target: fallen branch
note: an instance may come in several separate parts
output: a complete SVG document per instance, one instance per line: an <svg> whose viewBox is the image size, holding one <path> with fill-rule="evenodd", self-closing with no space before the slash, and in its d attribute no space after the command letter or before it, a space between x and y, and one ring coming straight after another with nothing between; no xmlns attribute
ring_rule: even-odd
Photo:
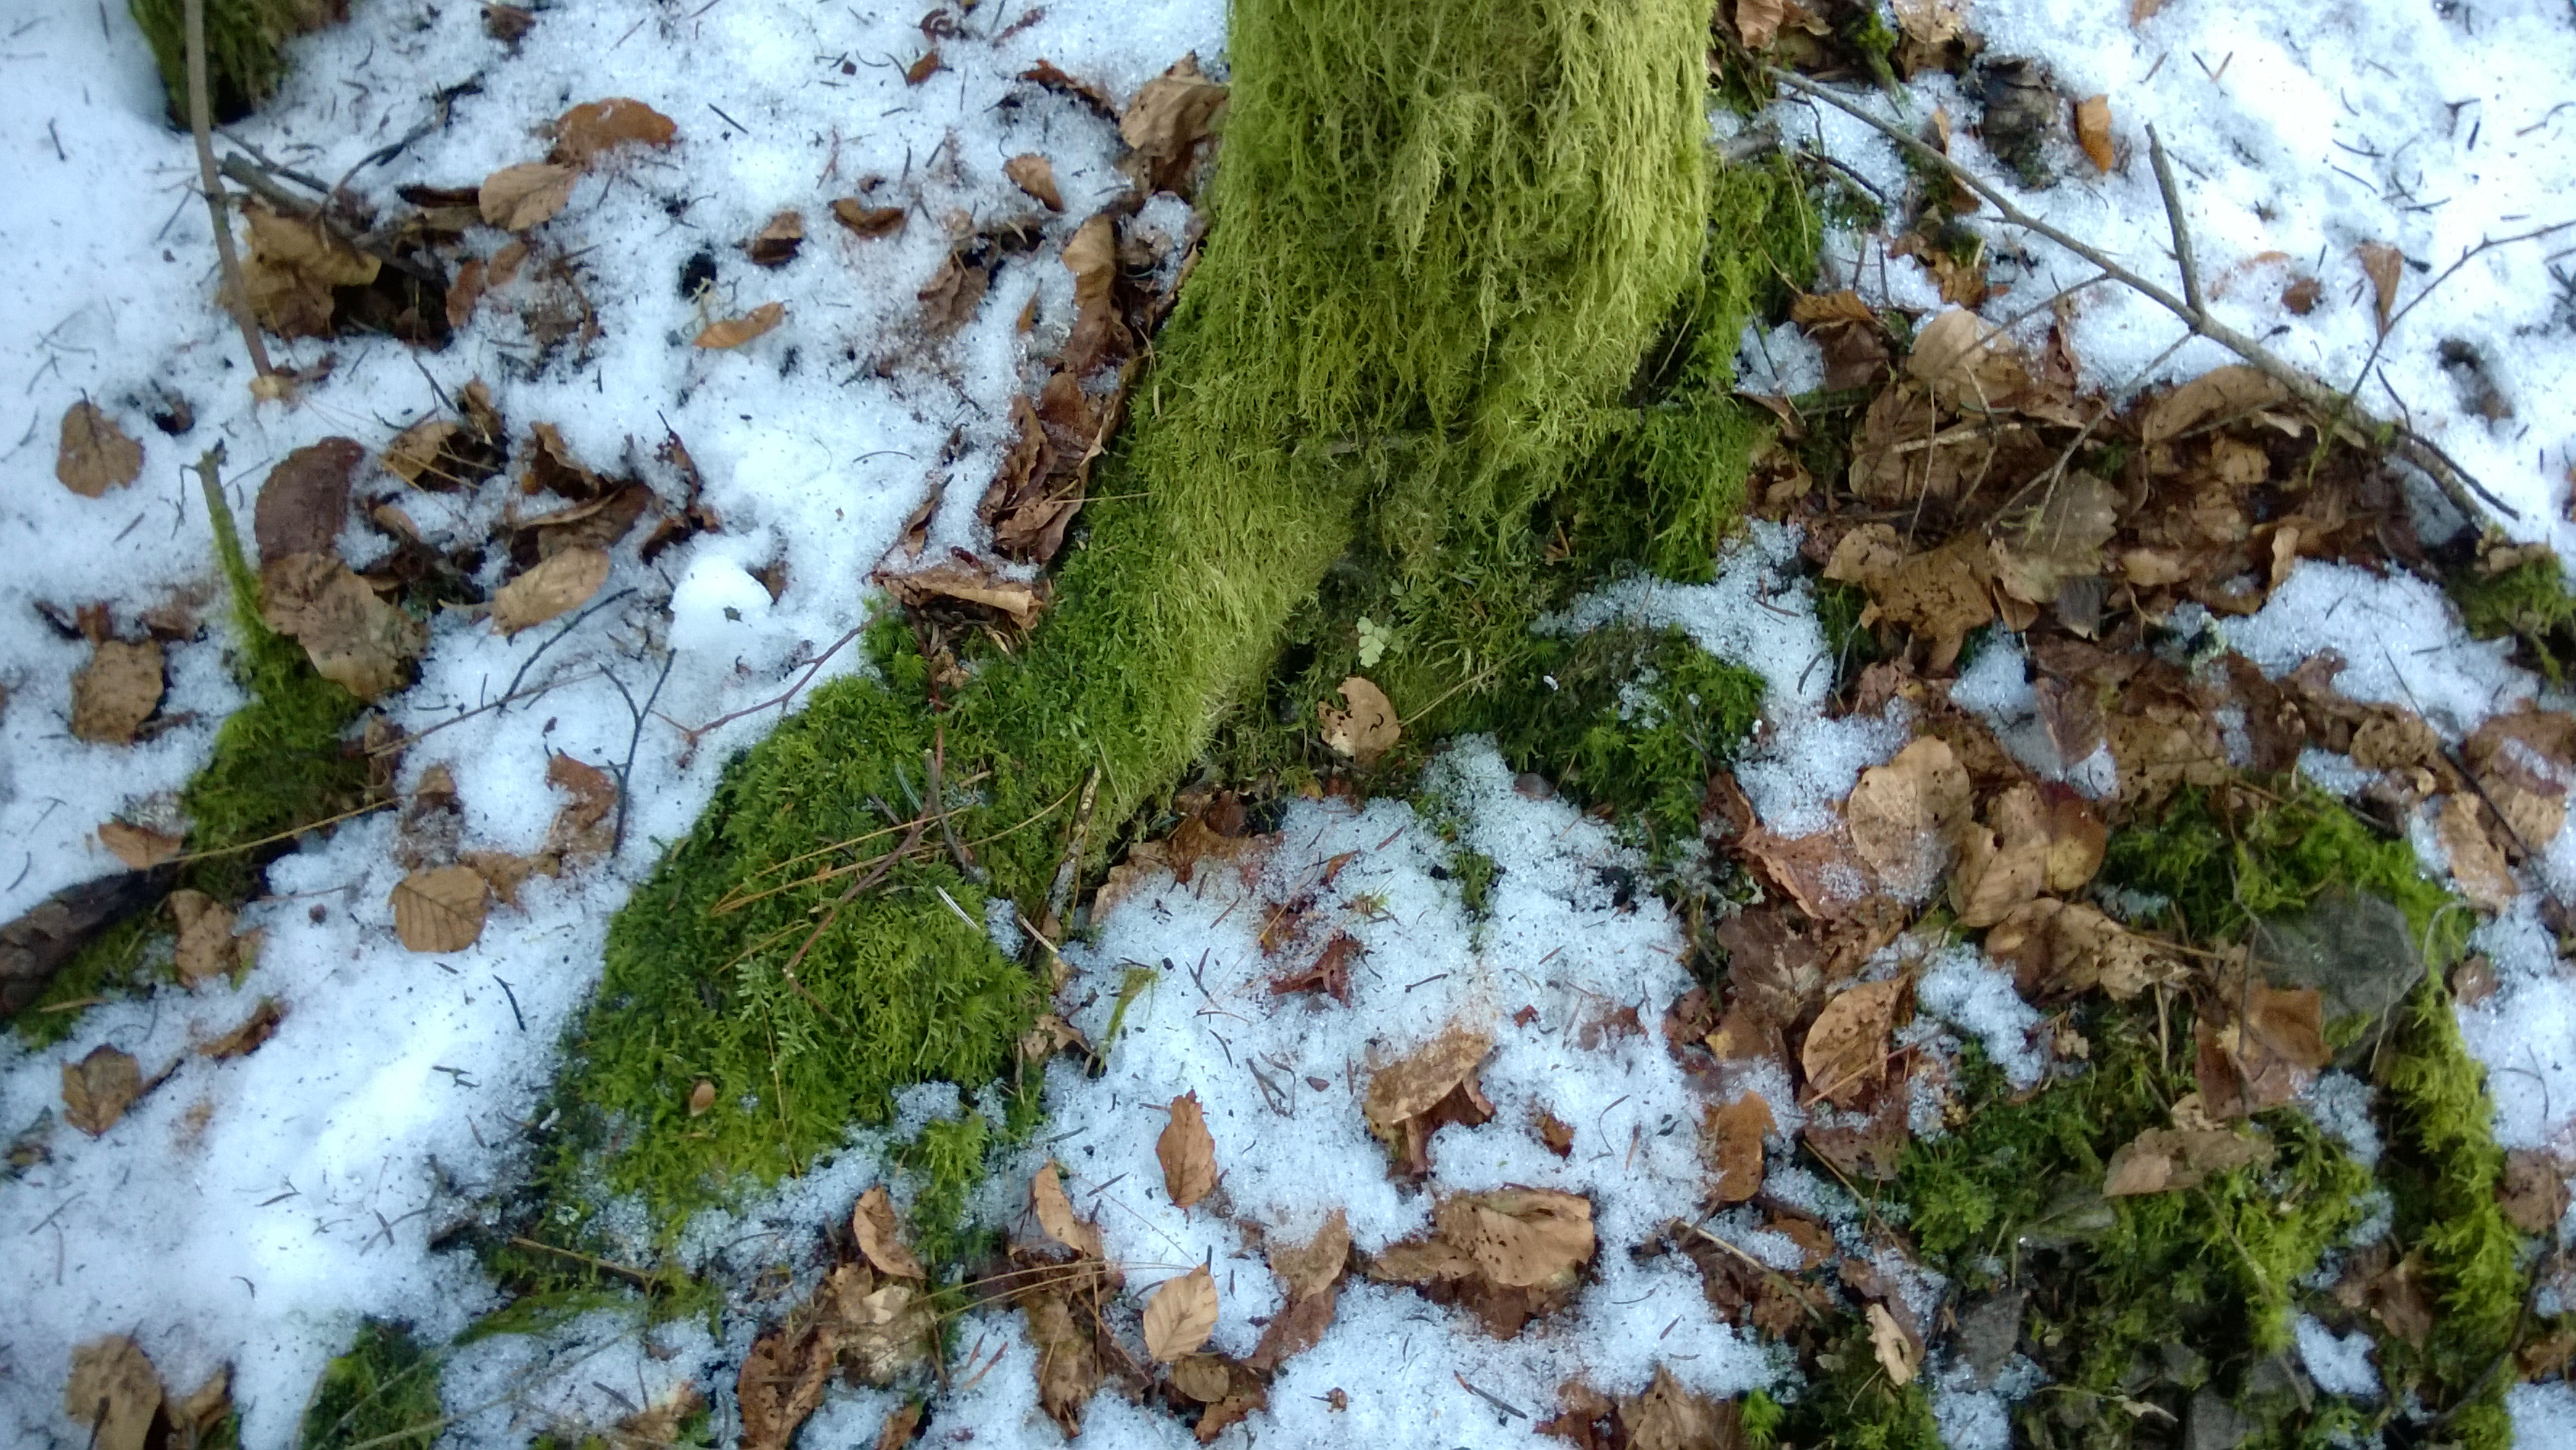
<svg viewBox="0 0 2576 1450"><path fill-rule="evenodd" d="M201 187L209 210L221 272L223 298L239 328L255 371L254 394L263 398L282 396L282 386L252 317L211 140L203 0L184 0L183 16L190 123L199 164Z"/></svg>
<svg viewBox="0 0 2576 1450"><path fill-rule="evenodd" d="M1807 79L1776 67L1764 68L1774 82L1832 106L1876 129L1915 155L1938 166L1995 208L2003 221L2049 239L2179 318L2197 335L2217 343L2284 388L2331 429L2341 417L2354 416L2363 433L2389 432L2394 454L2427 475L2464 517L2475 519L2483 508L2511 520L2521 517L2438 446L2405 425L2350 412L2346 393L2279 358L2252 338L2211 316L2200 297L2185 224L2161 144L2150 133L2151 157L2155 161L2187 295L2182 296L2134 272L2095 247L2021 209L2008 196L1935 147ZM2576 226L2574 220L2481 244L2468 255Z"/></svg>

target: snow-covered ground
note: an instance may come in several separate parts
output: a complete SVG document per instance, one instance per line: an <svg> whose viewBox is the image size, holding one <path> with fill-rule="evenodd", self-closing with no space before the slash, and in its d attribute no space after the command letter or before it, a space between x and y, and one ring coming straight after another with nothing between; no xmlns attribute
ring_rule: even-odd
<svg viewBox="0 0 2576 1450"><path fill-rule="evenodd" d="M386 206L397 182L458 186L546 152L537 128L576 102L631 95L677 120L679 143L602 167L545 230L598 314L597 344L531 370L531 339L491 308L437 355L363 337L277 349L296 365L335 361L294 407L252 407L238 338L214 303L209 225L139 35L107 6L24 0L0 21L0 561L0 920L114 865L92 832L185 782L238 696L222 668L222 625L172 648L166 716L195 715L139 746L83 745L66 733L71 676L87 655L35 608L109 602L120 624L174 600L218 616L207 522L184 468L219 439L237 510L286 452L337 433L373 449L478 376L513 426L552 422L585 464L612 471L682 437L724 525L644 565L626 550L604 593L633 591L551 647L524 680L544 694L493 710L552 627L504 640L477 618L437 620L418 684L386 705L416 744L404 785L438 765L455 776L467 848L535 850L562 798L545 781L550 753L630 766L634 812L616 859L527 887L466 952L412 954L391 933L397 821L373 816L272 867L258 963L243 983L97 1009L56 1049L0 1048L0 1133L60 1112L60 1067L105 1043L170 1076L97 1140L56 1123L48 1160L0 1185L0 1439L78 1444L59 1391L73 1343L130 1332L176 1388L230 1360L247 1445L286 1444L315 1375L363 1314L404 1318L439 1340L495 1301L470 1259L427 1251L432 1195L489 1181L552 1071L551 1047L595 978L606 917L707 796L720 759L775 718L747 717L685 754L678 729L771 698L864 614L865 576L943 474L931 550L974 543L974 504L1009 428L1008 397L1072 318L1062 236L1118 188L1115 129L1073 101L1013 81L1041 57L1122 99L1185 53L1223 54L1215 0L979 5L933 43L911 9L587 0L546 9L512 55L469 5L357 0L348 24L301 43L285 94L233 134L283 164L330 179L452 104L443 123L350 185ZM1496 1032L1492 1124L1439 1137L1435 1187L1550 1184L1593 1193L1606 1246L1627 1244L1698 1199L1693 1100L1653 1036L1568 1048L1589 1001L1635 1004L1649 1029L1686 981L1659 905L1614 908L1590 872L1617 850L1566 806L1522 795L1472 742L1439 765L1469 839L1506 866L1491 923L1471 931L1426 826L1399 804L1300 806L1266 870L1292 875L1356 849L1319 906L1368 944L1353 1010L1268 995L1232 885L1139 887L1075 960L1112 984L1125 961L1176 964L1131 1010L1104 1079L1052 1078L1050 1146L1140 1282L1213 1254L1229 1268L1217 1345L1239 1351L1277 1292L1225 1220L1148 1194L1160 1103L1193 1089L1205 1101L1236 1218L1297 1233L1339 1205L1364 1248L1419 1227L1358 1124L1346 1068L1467 1017ZM2181 168L2202 269L2229 320L2332 380L2355 378L2378 331L2360 244L2403 251L2402 306L2476 242L2576 218L2576 17L2562 3L2172 4L2132 29L2124 6L1993 0L1967 12L1993 53L2041 57L2073 95L2108 94L2120 165L2106 177L2063 142L2059 185L2024 204L2162 277L2164 221L2142 138L2153 120ZM1600 1390L1634 1394L1658 1360L1691 1386L1727 1394L1770 1381L1771 1359L1711 1319L1689 1268L1613 1253L1568 1319L1501 1346L1405 1291L1354 1285L1326 1342L1290 1364L1253 1428L1295 1442L1531 1444L1534 1434L1457 1380L1542 1417L1577 1360ZM2576 230L2482 254L2387 340L2361 401L2409 417L2522 512L2513 533L2576 548L2563 511L2576 433ZM2453 733L2535 686L2445 624L2438 598L2311 565L2231 639L2270 669L2338 643L2347 691L2404 701ZM1903 731L1818 718L1801 648L1815 628L1750 603L1786 550L1764 535L1717 585L1601 606L1673 621L1775 680L1769 753L1744 782L1775 828L1808 830ZM459 1354L445 1384L461 1443L514 1443L532 1405L606 1419L684 1375L727 1385L748 1339L592 1318L541 1343L502 1337ZM2494 1077L2508 1144L2568 1146L2576 1115L2576 1000L2527 906L2483 931L2502 989L2463 1021ZM1051 157L1066 211L953 339L924 345L912 323L957 211L983 222L1034 210L1001 166L1031 150ZM942 1415L984 1444L1052 1444L1015 1317L979 1318L1003 1359ZM2131 387L2180 330L2139 300L2096 286L2077 297L2072 341L2092 381ZM138 482L89 500L50 477L57 420L87 396L146 446ZM880 1174L879 1135L737 1221L810 1235ZM1905 181L1891 149L1837 112L1784 104L1773 117L1896 195ZM500 478L473 494L402 494L432 541L483 538L512 491ZM1908 306L1934 301L1915 264L1844 237L1837 279ZM2090 273L2043 243L2009 239L2032 263L1986 310L1999 321ZM915 212L898 237L854 239L825 210L875 176ZM1177 1423L1103 1395L1083 1438L1101 1446L1178 1440ZM267 1047L223 1063L189 1053L270 996L289 1012ZM687 345L708 319L778 300L786 324L732 352ZM784 208L806 216L803 254L775 272L750 266L737 246ZM2512 1402L2530 1447L2576 1419L2564 1389L2523 1387ZM885 1401L854 1391L826 1406L817 1439L865 1441ZM1287 1064L1293 1132L1244 1065L1265 1053ZM1541 1106L1576 1125L1576 1152L1560 1162L1525 1131ZM1905 119L1974 110L1938 77L1915 86ZM711 305L683 297L682 268L703 249L718 268ZM193 406L194 431L167 438L146 420L167 394ZM2000 1420L1964 1398L1944 1410L1964 1442ZM1000 1174L988 1209L1015 1214L1027 1164ZM2196 344L2153 374L2184 377L2225 359ZM2302 274L2324 285L2304 317L2277 299ZM2511 412L2479 417L2468 357ZM913 86L902 72L935 43L944 67ZM2560 838L2550 874L2576 884L2576 843ZM1077 1018L1098 1036L1114 985Z"/></svg>

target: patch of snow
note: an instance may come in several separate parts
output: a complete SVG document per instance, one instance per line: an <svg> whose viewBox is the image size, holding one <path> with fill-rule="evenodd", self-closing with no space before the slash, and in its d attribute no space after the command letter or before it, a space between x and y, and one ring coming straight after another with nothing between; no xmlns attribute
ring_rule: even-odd
<svg viewBox="0 0 2576 1450"><path fill-rule="evenodd" d="M2382 1388L2373 1358L2374 1342L2369 1332L2360 1329L2340 1337L2313 1316L2302 1312L2294 1324L2295 1343L2308 1374L2318 1388L2328 1393L2363 1399L2377 1399Z"/></svg>

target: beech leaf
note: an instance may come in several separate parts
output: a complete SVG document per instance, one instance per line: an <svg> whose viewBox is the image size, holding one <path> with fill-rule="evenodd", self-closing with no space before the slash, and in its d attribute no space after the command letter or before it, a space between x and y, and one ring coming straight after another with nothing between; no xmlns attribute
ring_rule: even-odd
<svg viewBox="0 0 2576 1450"><path fill-rule="evenodd" d="M136 1059L118 1048L101 1044L76 1063L65 1063L60 1070L66 1122L93 1137L101 1136L118 1121L142 1091L142 1079Z"/></svg>
<svg viewBox="0 0 2576 1450"><path fill-rule="evenodd" d="M1157 1140L1157 1157L1162 1167L1166 1188L1174 1204L1186 1212L1204 1198L1215 1187L1214 1145L1194 1091L1170 1100L1169 1121Z"/></svg>
<svg viewBox="0 0 2576 1450"><path fill-rule="evenodd" d="M1004 165L1005 175L1021 190L1044 205L1049 211L1060 212L1064 209L1062 198L1055 181L1051 161L1046 156L1035 153L1025 153L1009 158Z"/></svg>
<svg viewBox="0 0 2576 1450"><path fill-rule="evenodd" d="M591 600L604 584L610 571L610 557L604 549L577 545L557 551L501 587L494 597L491 610L492 623L506 637L553 619Z"/></svg>
<svg viewBox="0 0 2576 1450"><path fill-rule="evenodd" d="M2379 242L2366 242L2357 247L2359 260L2373 288L2375 313L2379 330L2384 333L2392 321L2405 262L2402 252L2394 246Z"/></svg>
<svg viewBox="0 0 2576 1450"><path fill-rule="evenodd" d="M56 477L67 489L86 498L99 498L111 489L131 484L140 474L143 460L143 446L124 432L105 411L85 399L69 407L60 422Z"/></svg>
<svg viewBox="0 0 2576 1450"><path fill-rule="evenodd" d="M606 152L623 143L665 148L677 138L676 122L648 105L629 98L616 97L580 104L569 109L557 120L554 160L585 168Z"/></svg>
<svg viewBox="0 0 2576 1450"><path fill-rule="evenodd" d="M1709 1106L1704 1116L1702 1141L1704 1158L1717 1175L1710 1194L1720 1204L1741 1203L1758 1193L1764 1177L1764 1138L1776 1125L1766 1098L1749 1091L1728 1104Z"/></svg>
<svg viewBox="0 0 2576 1450"><path fill-rule="evenodd" d="M903 228L907 215L904 208L893 206L871 206L859 198L847 197L833 200L829 206L836 220L860 238L873 238L889 235Z"/></svg>
<svg viewBox="0 0 2576 1450"><path fill-rule="evenodd" d="M76 738L94 743L131 745L144 723L158 709L164 690L163 646L155 639L133 644L108 638L95 645L91 660L73 677L70 728Z"/></svg>
<svg viewBox="0 0 2576 1450"><path fill-rule="evenodd" d="M926 1279L926 1271L916 1256L900 1240L897 1220L887 1187L878 1183L859 1198L852 1211L851 1232L861 1254L880 1272L900 1278Z"/></svg>
<svg viewBox="0 0 2576 1450"><path fill-rule="evenodd" d="M1801 1066L1807 1078L1807 1093L1846 1107L1858 1106L1884 1078L1896 1011L1906 985L1902 978L1851 987L1827 1002L1810 1029L1801 1050Z"/></svg>
<svg viewBox="0 0 2576 1450"><path fill-rule="evenodd" d="M489 174L478 191L478 209L485 223L507 231L522 232L542 224L557 215L567 203L580 171L574 166L544 162L514 164Z"/></svg>
<svg viewBox="0 0 2576 1450"><path fill-rule="evenodd" d="M784 303L773 301L760 304L741 316L723 319L709 325L693 339L693 345L701 349L722 350L736 348L777 328L785 318Z"/></svg>
<svg viewBox="0 0 2576 1450"><path fill-rule="evenodd" d="M1880 1365L1894 1384L1901 1387L1913 1379L1919 1367L1920 1350L1883 1304L1869 1303L1865 1311L1873 1351Z"/></svg>
<svg viewBox="0 0 2576 1450"><path fill-rule="evenodd" d="M91 1450L144 1450L163 1409L165 1393L158 1374L145 1352L131 1338L119 1335L91 1340L75 1348L64 1392L64 1411L76 1423L90 1427L87 1443Z"/></svg>
<svg viewBox="0 0 2576 1450"><path fill-rule="evenodd" d="M302 644L317 672L365 700L373 700L403 685L408 663L426 646L427 626L379 595L371 585L333 555L301 552L270 561L262 568L262 614L269 626Z"/></svg>
<svg viewBox="0 0 2576 1450"><path fill-rule="evenodd" d="M1165 1280L1148 1300L1142 1314L1142 1331L1147 1351L1156 1360L1169 1363L1197 1351L1211 1335L1219 1313L1218 1291L1208 1268L1203 1265L1184 1274Z"/></svg>
<svg viewBox="0 0 2576 1450"><path fill-rule="evenodd" d="M469 866L459 865L413 871L393 887L391 899L397 935L407 949L417 953L461 952L478 941L488 910L488 888L484 878Z"/></svg>
<svg viewBox="0 0 2576 1450"><path fill-rule="evenodd" d="M1087 1258L1098 1258L1102 1251L1100 1229L1077 1215L1063 1187L1057 1166L1050 1161L1033 1176L1031 1191L1032 1207L1042 1230L1058 1243Z"/></svg>
<svg viewBox="0 0 2576 1450"><path fill-rule="evenodd" d="M1290 1245L1274 1241L1269 1247L1267 1258L1272 1273L1280 1282L1285 1296L1292 1301L1320 1293L1338 1282L1345 1268L1351 1246L1345 1209L1335 1207L1313 1237L1302 1245Z"/></svg>
<svg viewBox="0 0 2576 1450"><path fill-rule="evenodd" d="M2116 156L2111 137L2111 109L2107 94L2097 94L2078 101L2074 111L2074 132L2078 145L2098 171L2109 172L2116 166Z"/></svg>
<svg viewBox="0 0 2576 1450"><path fill-rule="evenodd" d="M183 836L120 820L110 820L98 828L97 835L101 844L132 870L146 870L170 860L180 854L184 844Z"/></svg>
<svg viewBox="0 0 2576 1450"><path fill-rule="evenodd" d="M1320 702L1318 708L1323 740L1332 750L1364 767L1373 764L1400 739L1400 727L1391 702L1377 685L1360 676L1347 677L1338 689L1351 708L1345 711Z"/></svg>

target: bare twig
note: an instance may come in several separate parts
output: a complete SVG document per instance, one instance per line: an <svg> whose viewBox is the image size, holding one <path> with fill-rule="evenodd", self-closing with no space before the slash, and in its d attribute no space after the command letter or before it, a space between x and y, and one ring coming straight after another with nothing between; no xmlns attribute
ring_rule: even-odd
<svg viewBox="0 0 2576 1450"><path fill-rule="evenodd" d="M1044 920L1047 930L1037 933L1042 941L1051 934L1060 935L1079 878L1101 774L1096 766L1086 774L1065 853L1051 882Z"/></svg>
<svg viewBox="0 0 2576 1450"><path fill-rule="evenodd" d="M972 854L956 835L944 807L942 787L942 763L944 755L944 726L935 729L935 747L924 752L929 813L935 821L961 873L969 880L981 885L989 880L989 874L978 865Z"/></svg>
<svg viewBox="0 0 2576 1450"><path fill-rule="evenodd" d="M826 662L861 633L863 626L854 626L812 662L803 676L781 694L759 703L728 713L697 727L681 727L685 744L683 760L692 754L702 737L725 724L772 707L786 704L809 683Z"/></svg>
<svg viewBox="0 0 2576 1450"><path fill-rule="evenodd" d="M2150 123L2146 128L2150 144L2151 165L2157 180L2172 236L2175 256L2183 285L2186 304L2196 314L2205 315L2206 310L2186 221L2169 157L2154 126Z"/></svg>
<svg viewBox="0 0 2576 1450"><path fill-rule="evenodd" d="M254 392L269 396L277 387L276 372L252 317L211 140L203 0L184 0L183 14L190 123L199 164L201 186L209 211L221 270L224 298L239 328L255 372Z"/></svg>
<svg viewBox="0 0 2576 1450"><path fill-rule="evenodd" d="M2181 319L2195 334L2217 343L2285 389L2330 429L2347 412L2343 392L2284 361L2250 337L2214 317L2194 301L2142 276L2091 245L2023 210L2005 193L1927 143L1802 76L1772 66L1765 71L1776 82L1849 114L1947 172L1993 207L2004 222L2045 237ZM2366 434L2388 429L2393 453L2428 476L2464 517L2475 518L2484 509L2509 519L2522 517L2437 446L2410 428L2354 414ZM2576 226L2576 222L2565 222L2510 237L2480 243L2470 254ZM2177 240L2188 246L2183 224L2170 189L2166 195ZM2185 290L2196 290L2197 280L2186 267Z"/></svg>

